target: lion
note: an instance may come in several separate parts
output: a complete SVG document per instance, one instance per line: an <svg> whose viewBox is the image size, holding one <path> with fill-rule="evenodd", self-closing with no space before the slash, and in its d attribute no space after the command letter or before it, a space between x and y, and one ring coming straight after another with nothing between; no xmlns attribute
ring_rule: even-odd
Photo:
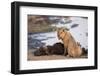
<svg viewBox="0 0 100 76"><path fill-rule="evenodd" d="M82 54L82 50L80 46L75 40L72 36L70 32L68 32L70 31L63 28L58 28L57 30L57 34L59 41L61 39L64 45L64 53L65 57L68 52L68 55L66 56L75 57L80 57ZM67 49L67 50L66 51L66 49Z"/></svg>

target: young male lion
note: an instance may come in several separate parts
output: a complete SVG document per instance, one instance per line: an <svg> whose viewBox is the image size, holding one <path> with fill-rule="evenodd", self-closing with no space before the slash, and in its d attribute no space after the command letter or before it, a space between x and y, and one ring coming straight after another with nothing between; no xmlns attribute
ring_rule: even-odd
<svg viewBox="0 0 100 76"><path fill-rule="evenodd" d="M75 57L80 57L82 55L82 51L81 47L80 47L72 36L70 32L67 30L63 28L59 28L58 30L57 28L57 33L58 39L61 39L64 45L64 54L65 56L67 52L68 54L68 56ZM66 49L67 49L67 50L66 51Z"/></svg>

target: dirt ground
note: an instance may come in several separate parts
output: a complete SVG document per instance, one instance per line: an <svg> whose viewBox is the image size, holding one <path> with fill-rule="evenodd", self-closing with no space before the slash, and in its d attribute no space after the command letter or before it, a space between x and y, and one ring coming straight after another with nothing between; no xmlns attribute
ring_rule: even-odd
<svg viewBox="0 0 100 76"><path fill-rule="evenodd" d="M56 55L51 55L39 56L34 56L33 51L29 50L31 51L28 51L28 56L27 60L30 61L45 60L51 60L64 59L75 59L77 58L67 57L68 56ZM81 58L87 58L87 55L84 55L80 57ZM78 57L77 60L78 59L79 59Z"/></svg>

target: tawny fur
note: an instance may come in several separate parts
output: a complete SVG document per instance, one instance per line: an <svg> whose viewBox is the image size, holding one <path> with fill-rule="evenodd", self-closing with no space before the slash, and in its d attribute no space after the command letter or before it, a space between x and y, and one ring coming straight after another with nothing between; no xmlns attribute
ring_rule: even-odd
<svg viewBox="0 0 100 76"><path fill-rule="evenodd" d="M61 39L64 45L64 54L65 56L67 52L69 56L74 57L80 57L82 54L82 50L79 44L77 44L77 43L73 37L72 37L71 33L63 28L59 28L57 31L58 40L59 39ZM66 51L66 49L67 49L67 50Z"/></svg>

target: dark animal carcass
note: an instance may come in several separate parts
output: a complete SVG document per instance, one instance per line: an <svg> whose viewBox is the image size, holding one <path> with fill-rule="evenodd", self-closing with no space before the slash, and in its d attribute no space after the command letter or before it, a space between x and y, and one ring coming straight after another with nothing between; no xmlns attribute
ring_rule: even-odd
<svg viewBox="0 0 100 76"><path fill-rule="evenodd" d="M45 47L41 47L35 51L34 54L36 56L47 55Z"/></svg>
<svg viewBox="0 0 100 76"><path fill-rule="evenodd" d="M35 57L36 56L47 55L63 55L64 53L64 45L63 44L59 42L60 43L56 43L52 46L41 47L37 50L34 52Z"/></svg>

